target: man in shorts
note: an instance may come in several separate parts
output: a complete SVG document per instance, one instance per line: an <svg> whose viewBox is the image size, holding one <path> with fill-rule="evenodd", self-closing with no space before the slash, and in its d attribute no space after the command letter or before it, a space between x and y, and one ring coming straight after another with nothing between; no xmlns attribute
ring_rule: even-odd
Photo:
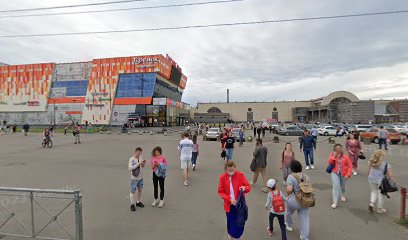
<svg viewBox="0 0 408 240"><path fill-rule="evenodd" d="M143 150L139 147L138 146L135 150L135 154L129 159L128 168L131 173L130 186L130 198L131 206L130 208L132 212L136 211L136 206L139 207L143 208L145 206L144 205L141 201L141 196L144 182L143 179L143 171L146 165L146 160L143 160L142 154Z"/></svg>
<svg viewBox="0 0 408 240"><path fill-rule="evenodd" d="M193 145L193 141L189 139L189 134L185 132L182 136L183 138L180 142L178 148L180 152L181 168L183 172L184 181L184 185L187 186L189 185L189 167L192 157Z"/></svg>

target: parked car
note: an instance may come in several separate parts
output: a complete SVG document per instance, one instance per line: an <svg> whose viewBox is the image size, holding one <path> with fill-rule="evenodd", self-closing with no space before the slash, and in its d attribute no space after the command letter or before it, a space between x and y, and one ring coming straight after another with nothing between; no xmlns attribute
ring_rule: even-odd
<svg viewBox="0 0 408 240"><path fill-rule="evenodd" d="M304 130L297 126L285 126L287 127L282 127L278 129L278 134L282 135L293 136L301 136L303 134Z"/></svg>
<svg viewBox="0 0 408 240"><path fill-rule="evenodd" d="M318 128L319 135L330 136L336 136L337 130L339 128L332 126L325 126ZM339 133L340 136L347 134L346 130L343 128L341 128L341 131Z"/></svg>
<svg viewBox="0 0 408 240"><path fill-rule="evenodd" d="M240 140L239 136L240 128L234 128L233 130L232 128L232 132L234 139L235 137L236 142L239 142ZM244 137L244 141L245 143L245 139Z"/></svg>
<svg viewBox="0 0 408 240"><path fill-rule="evenodd" d="M358 131L363 132L373 127L372 125L364 125L358 124L360 125L355 125L355 127L357 130Z"/></svg>
<svg viewBox="0 0 408 240"><path fill-rule="evenodd" d="M368 139L373 142L378 144L379 141L378 136L379 128L375 127L373 127L363 132L360 132L360 136L361 140ZM401 140L401 134L397 131L395 129L391 129L389 128L385 130L389 131L388 132L388 137L392 144L398 144Z"/></svg>
<svg viewBox="0 0 408 240"><path fill-rule="evenodd" d="M221 132L220 128L209 128L206 134L207 140L218 140L221 134Z"/></svg>
<svg viewBox="0 0 408 240"><path fill-rule="evenodd" d="M396 130L402 134L405 135L407 135L408 131L408 125L397 125L395 126L395 130Z"/></svg>

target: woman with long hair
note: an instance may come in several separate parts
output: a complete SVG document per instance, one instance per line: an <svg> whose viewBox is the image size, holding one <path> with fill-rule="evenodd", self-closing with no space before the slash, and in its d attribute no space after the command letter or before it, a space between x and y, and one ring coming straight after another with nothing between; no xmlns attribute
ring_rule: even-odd
<svg viewBox="0 0 408 240"><path fill-rule="evenodd" d="M286 184L287 179L290 174L292 174L292 172L290 168L291 164L291 163L295 158L295 154L293 150L292 149L292 144L288 142L288 143L285 144L285 147L283 151L282 150L281 161L281 168L283 175L284 183Z"/></svg>
<svg viewBox="0 0 408 240"><path fill-rule="evenodd" d="M379 188L384 177L384 172L386 172L386 176L388 176L393 182L394 178L391 168L391 166L388 162L384 161L385 153L383 150L379 149L374 152L369 161L369 174L368 179L370 187L371 193L370 198L369 211L374 213L375 205L377 205L377 212L381 214L388 212L383 206L384 200L383 202L383 197Z"/></svg>
<svg viewBox="0 0 408 240"><path fill-rule="evenodd" d="M355 135L352 133L350 133L347 141L346 142L346 149L349 157L352 162L353 166L353 175L355 176L357 175L358 165L359 156L361 149L361 144L359 140L355 139Z"/></svg>

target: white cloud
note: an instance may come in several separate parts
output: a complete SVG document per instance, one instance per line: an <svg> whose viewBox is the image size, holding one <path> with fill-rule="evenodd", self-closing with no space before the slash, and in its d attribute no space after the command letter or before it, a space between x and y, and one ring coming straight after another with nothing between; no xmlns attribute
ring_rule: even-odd
<svg viewBox="0 0 408 240"><path fill-rule="evenodd" d="M274 24L221 28L102 35L9 39L0 38L0 61L15 64L38 62L57 62L86 61L95 58L160 53L169 53L182 67L189 80L183 100L193 104L197 101L216 101L225 100L226 89L231 88L231 101L310 99L324 95L336 90L350 90L361 98L379 98L408 97L408 54L406 50L408 39L408 32L404 30L408 22L408 15L396 15ZM192 7L80 15L56 16L33 18L0 19L0 35L37 33L89 31L159 27L290 18L335 15L353 13L408 9L408 2L401 0L390 1L382 0L334 0L330 1L316 0L303 1L289 0L246 0L245 2ZM17 0L3 2L2 9L37 7L39 3ZM47 6L82 3L89 2L84 0L67 1L59 0L40 1L41 6ZM169 3L169 1L157 0L144 3L122 4L114 7L155 5ZM198 0L175 0L171 3L198 2Z"/></svg>

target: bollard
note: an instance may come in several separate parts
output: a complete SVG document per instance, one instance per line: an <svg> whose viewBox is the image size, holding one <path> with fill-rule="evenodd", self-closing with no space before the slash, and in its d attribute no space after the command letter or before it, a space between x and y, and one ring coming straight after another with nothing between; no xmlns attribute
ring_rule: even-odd
<svg viewBox="0 0 408 240"><path fill-rule="evenodd" d="M164 136L167 136L167 131L164 131Z"/></svg>
<svg viewBox="0 0 408 240"><path fill-rule="evenodd" d="M153 135L153 132L151 131L150 130L149 135Z"/></svg>
<svg viewBox="0 0 408 240"><path fill-rule="evenodd" d="M129 131L126 133L129 135L131 135L131 132Z"/></svg>
<svg viewBox="0 0 408 240"><path fill-rule="evenodd" d="M140 130L139 135L143 135L143 131L141 131Z"/></svg>
<svg viewBox="0 0 408 240"><path fill-rule="evenodd" d="M107 131L107 134L111 134L111 131Z"/></svg>
<svg viewBox="0 0 408 240"><path fill-rule="evenodd" d="M274 144L275 143L279 143L279 137L277 136L276 135L273 139Z"/></svg>
<svg viewBox="0 0 408 240"><path fill-rule="evenodd" d="M329 137L329 141L328 139L329 144L335 144L336 143L334 138L333 137Z"/></svg>
<svg viewBox="0 0 408 240"><path fill-rule="evenodd" d="M401 199L400 212L400 218L401 220L406 218L406 206L407 192L407 188L405 188L401 187L400 191L401 195Z"/></svg>

